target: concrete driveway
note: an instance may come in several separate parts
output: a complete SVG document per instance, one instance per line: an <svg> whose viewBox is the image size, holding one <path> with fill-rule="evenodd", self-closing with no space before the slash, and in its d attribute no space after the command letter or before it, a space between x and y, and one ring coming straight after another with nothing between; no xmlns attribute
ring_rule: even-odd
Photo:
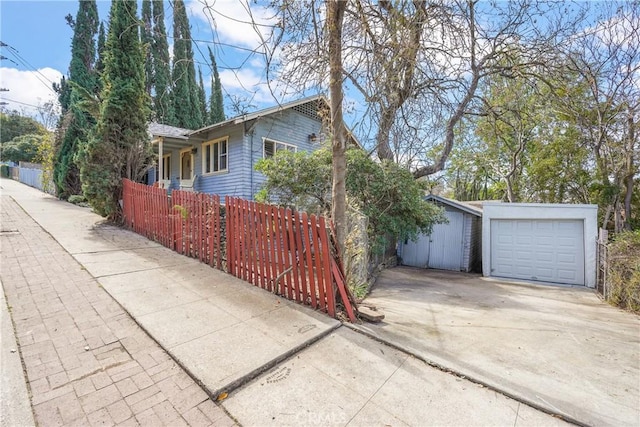
<svg viewBox="0 0 640 427"><path fill-rule="evenodd" d="M364 324L359 327L385 341L395 344L428 360L495 388L545 410L586 425L640 425L640 317L612 307L601 301L593 291L579 287L563 287L504 282L486 279L477 275L402 267L397 267L383 272L365 303L374 305L385 312L386 318L381 324Z"/></svg>

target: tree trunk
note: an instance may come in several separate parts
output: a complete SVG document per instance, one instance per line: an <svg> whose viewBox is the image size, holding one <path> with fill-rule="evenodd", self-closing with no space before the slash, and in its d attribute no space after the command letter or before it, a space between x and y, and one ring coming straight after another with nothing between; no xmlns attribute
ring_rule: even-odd
<svg viewBox="0 0 640 427"><path fill-rule="evenodd" d="M511 176L507 176L505 180L506 185L507 201L510 203L514 203L515 199L513 189L512 178Z"/></svg>
<svg viewBox="0 0 640 427"><path fill-rule="evenodd" d="M390 134L397 109L389 108L381 112L380 122L376 139L377 139L377 153L380 160L387 160L394 161L394 155L390 143Z"/></svg>
<svg viewBox="0 0 640 427"><path fill-rule="evenodd" d="M346 222L346 134L344 125L342 105L343 96L342 75L342 32L344 13L348 1L334 0L327 0L327 18L326 18L328 39L330 84L329 84L331 115L332 147L332 218L335 226L337 242L342 254L345 248Z"/></svg>
<svg viewBox="0 0 640 427"><path fill-rule="evenodd" d="M627 123L628 129L628 146L626 152L626 175L623 181L625 186L624 207L624 222L623 229L631 231L631 204L634 186L634 175L636 174L636 170L634 166L634 151L636 140L635 132L634 111L630 106L628 114L628 119Z"/></svg>
<svg viewBox="0 0 640 427"><path fill-rule="evenodd" d="M439 157L434 163L418 168L413 174L416 179L434 174L443 170L454 145L455 134L454 129L463 118L467 108L476 94L481 77L481 72L483 60L477 61L476 54L476 40L475 17L475 2L469 1L469 23L471 74L471 80L467 89L465 95L447 122L444 142L442 150Z"/></svg>

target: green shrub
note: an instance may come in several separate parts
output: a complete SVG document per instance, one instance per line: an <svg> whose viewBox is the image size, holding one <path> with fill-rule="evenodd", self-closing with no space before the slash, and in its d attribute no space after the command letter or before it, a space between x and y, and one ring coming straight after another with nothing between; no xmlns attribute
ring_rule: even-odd
<svg viewBox="0 0 640 427"><path fill-rule="evenodd" d="M68 202L76 205L83 206L88 206L86 197L82 195L72 195L68 197Z"/></svg>
<svg viewBox="0 0 640 427"><path fill-rule="evenodd" d="M621 307L640 314L640 229L635 231L623 232L616 235L613 241L609 246L608 267L608 281L611 288L610 298L611 302Z"/></svg>

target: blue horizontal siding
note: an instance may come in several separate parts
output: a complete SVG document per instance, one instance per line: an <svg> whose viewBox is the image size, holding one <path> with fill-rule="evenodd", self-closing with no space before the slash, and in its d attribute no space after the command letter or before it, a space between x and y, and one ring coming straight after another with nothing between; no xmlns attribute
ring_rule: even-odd
<svg viewBox="0 0 640 427"><path fill-rule="evenodd" d="M246 177L247 172L244 133L242 124L231 126L209 132L205 141L197 144L198 148L198 152L196 156L196 172L198 178L195 184L195 190L207 193L232 196L246 198L250 195L248 182ZM228 137L228 163L227 172L206 175L202 173L202 156L204 153L202 143L224 137Z"/></svg>
<svg viewBox="0 0 640 427"><path fill-rule="evenodd" d="M255 127L253 137L253 147L251 150L251 166L252 170L256 162L263 158L263 138L265 138L297 146L297 151L305 151L309 152L314 151L322 146L322 141L320 135L322 131L322 123L318 120L314 120L293 110L289 109L260 119ZM265 180L265 176L256 171L253 171L253 187L251 192L252 196L256 194L262 186ZM309 134L314 134L318 136L317 142L309 142Z"/></svg>

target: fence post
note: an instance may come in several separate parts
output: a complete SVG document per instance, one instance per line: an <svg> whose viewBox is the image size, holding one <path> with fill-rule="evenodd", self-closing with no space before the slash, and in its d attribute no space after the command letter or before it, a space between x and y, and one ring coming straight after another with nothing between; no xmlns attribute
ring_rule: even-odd
<svg viewBox="0 0 640 427"><path fill-rule="evenodd" d="M602 286L602 293L606 301L608 301L610 297L607 276L607 262L608 264L607 256L608 230L601 228L599 230L597 245L597 254L598 258L597 263L597 279L596 277L597 284Z"/></svg>

